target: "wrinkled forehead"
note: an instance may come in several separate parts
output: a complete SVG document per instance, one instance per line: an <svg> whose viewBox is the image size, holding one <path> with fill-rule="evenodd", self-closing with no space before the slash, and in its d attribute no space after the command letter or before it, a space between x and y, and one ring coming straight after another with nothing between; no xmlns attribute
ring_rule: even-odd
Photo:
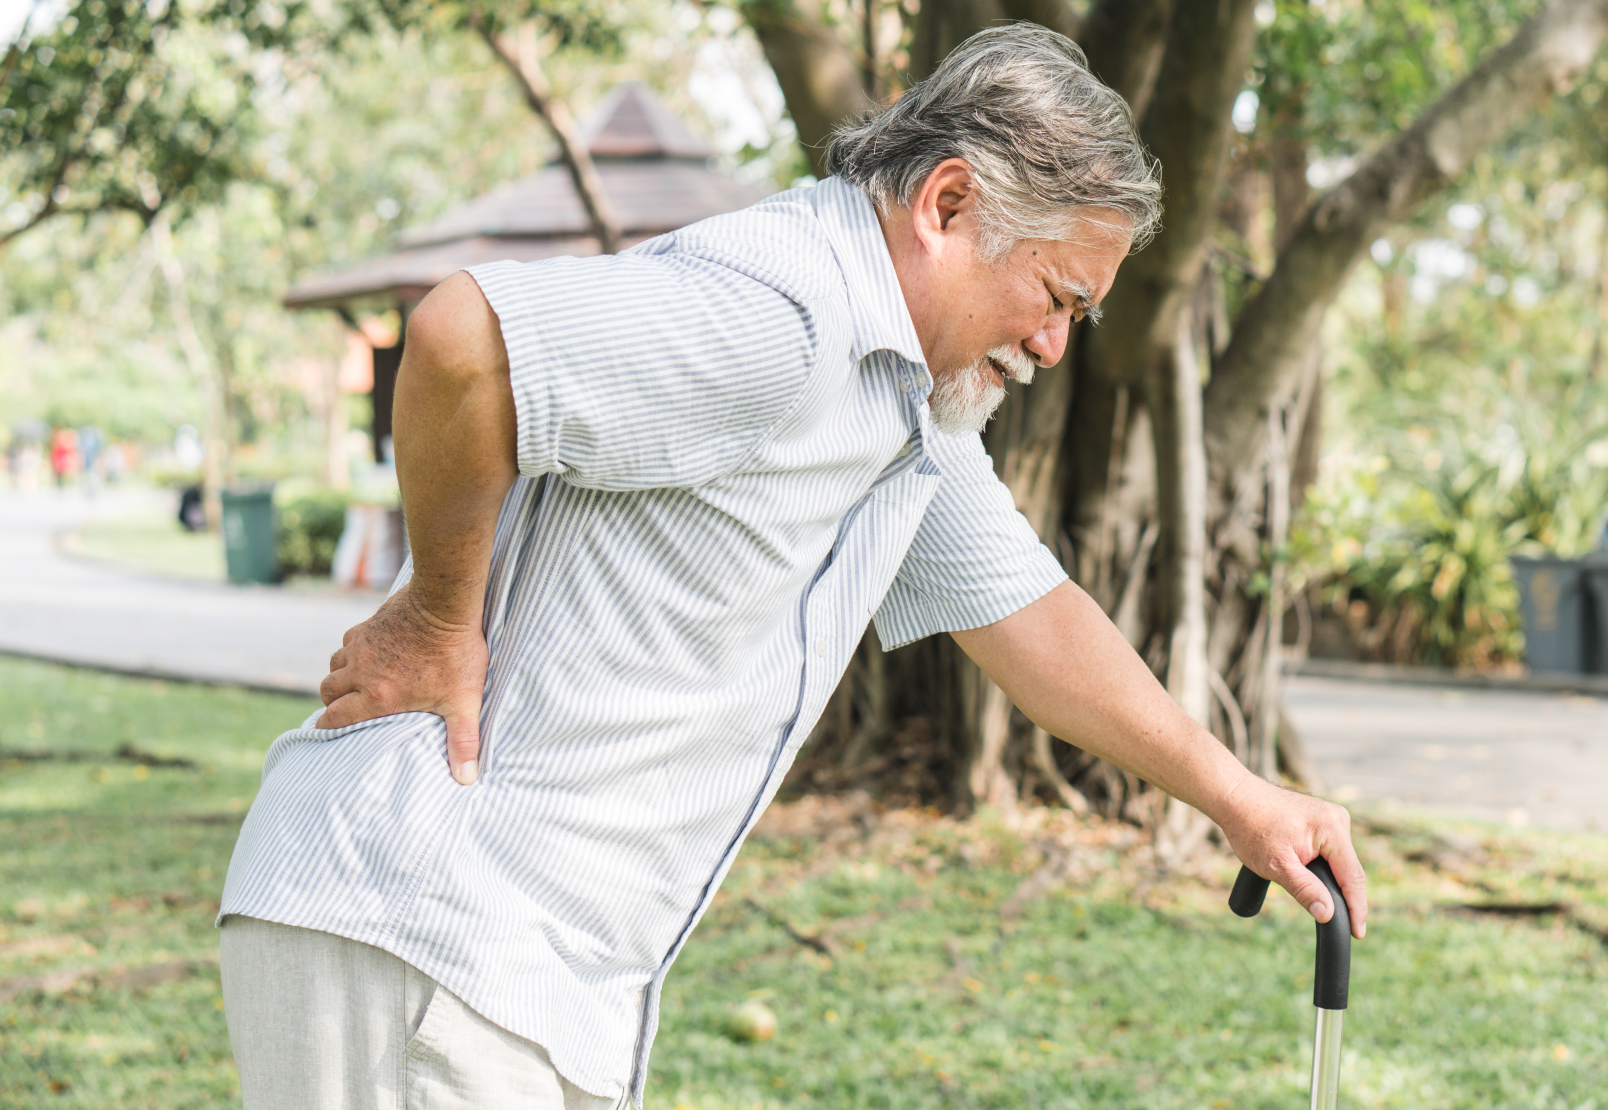
<svg viewBox="0 0 1608 1110"><path fill-rule="evenodd" d="M1079 301L1092 307L1105 296L1122 261L1126 258L1131 239L1121 230L1096 227L1090 231L1056 241L1040 252L1039 259L1044 268L1046 281L1057 294Z"/></svg>

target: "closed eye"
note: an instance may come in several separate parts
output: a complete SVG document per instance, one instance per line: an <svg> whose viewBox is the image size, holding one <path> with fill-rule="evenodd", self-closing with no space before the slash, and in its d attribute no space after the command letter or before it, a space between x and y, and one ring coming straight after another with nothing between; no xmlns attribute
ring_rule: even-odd
<svg viewBox="0 0 1608 1110"><path fill-rule="evenodd" d="M1052 315L1069 310L1073 322L1089 320L1097 323L1101 314L1099 306L1091 303L1088 293L1074 283L1068 283L1059 296L1054 289L1048 290L1052 304Z"/></svg>

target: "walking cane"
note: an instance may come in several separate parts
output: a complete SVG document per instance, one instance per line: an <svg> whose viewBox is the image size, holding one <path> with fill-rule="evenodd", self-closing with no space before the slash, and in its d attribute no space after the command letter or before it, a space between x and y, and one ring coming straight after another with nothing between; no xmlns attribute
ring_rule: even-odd
<svg viewBox="0 0 1608 1110"><path fill-rule="evenodd" d="M1318 856L1307 866L1328 888L1335 911L1328 922L1316 924L1316 952L1314 978L1314 1002L1316 1014L1310 1110L1334 1110L1337 1106L1343 1014L1348 1002L1351 942L1349 912L1341 891L1326 861ZM1248 869L1242 866L1229 898L1229 906L1239 917L1254 917L1261 911L1270 882Z"/></svg>

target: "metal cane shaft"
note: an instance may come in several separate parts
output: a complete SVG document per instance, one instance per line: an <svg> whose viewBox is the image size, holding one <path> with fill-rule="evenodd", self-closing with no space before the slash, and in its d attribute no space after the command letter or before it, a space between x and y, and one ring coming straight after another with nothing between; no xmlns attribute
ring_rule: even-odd
<svg viewBox="0 0 1608 1110"><path fill-rule="evenodd" d="M1350 928L1349 911L1341 890L1326 861L1319 857L1307 866L1325 885L1333 899L1333 912L1330 921L1316 925L1317 948L1314 969L1314 1001L1316 1016L1310 1110L1337 1110L1339 1072L1341 1059L1341 1034L1344 1011L1348 1004L1350 963ZM1254 917L1260 912L1270 883L1247 868L1241 868L1229 900L1231 909L1241 917Z"/></svg>
<svg viewBox="0 0 1608 1110"><path fill-rule="evenodd" d="M1338 1087L1341 1058L1342 1025L1345 1011L1317 1008L1314 1041L1314 1054L1310 1106L1311 1110L1336 1110L1338 1103Z"/></svg>

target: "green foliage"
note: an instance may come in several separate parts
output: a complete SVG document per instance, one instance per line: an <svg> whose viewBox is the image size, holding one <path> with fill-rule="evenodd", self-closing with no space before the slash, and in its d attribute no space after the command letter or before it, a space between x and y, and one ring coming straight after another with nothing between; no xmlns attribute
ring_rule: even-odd
<svg viewBox="0 0 1608 1110"><path fill-rule="evenodd" d="M1457 417L1443 415L1395 434L1375 427L1370 438L1383 439L1384 453L1363 460L1338 457L1312 494L1294 541L1296 562L1327 583L1327 596L1344 607L1365 604L1354 621L1378 657L1401 662L1483 668L1518 659L1522 648L1517 593L1507 559L1514 554L1584 555L1595 548L1608 513L1608 429L1590 417L1608 404L1602 390L1574 409L1584 426L1561 434L1547 422L1499 423L1487 434L1475 405L1465 405Z"/></svg>
<svg viewBox="0 0 1608 1110"><path fill-rule="evenodd" d="M217 198L228 182L245 174L252 131L251 97L258 81L253 51L282 49L290 43L304 5L240 0L223 3L148 3L143 0L76 0L56 26L26 43L0 93L0 181L7 192L10 235L58 213L125 209L149 219L166 199L190 207ZM233 50L211 50L206 44L221 41L238 44Z"/></svg>
<svg viewBox="0 0 1608 1110"><path fill-rule="evenodd" d="M533 21L552 37L556 49L577 49L600 56L618 56L624 49L629 26L639 20L641 13L622 0L517 0L482 4L471 0L346 0L346 14L353 26L371 32L382 23L398 31L418 28L427 31L464 30L481 26L499 33Z"/></svg>
<svg viewBox="0 0 1608 1110"><path fill-rule="evenodd" d="M396 30L378 14L366 30L356 16L379 10L354 1L314 10L292 4L277 30L265 5L192 4L139 18L173 20L173 30L116 63L139 73L148 100L160 70L163 97L212 97L214 127L229 131L210 147L214 160L189 194L168 177L156 181L164 200L179 201L174 243L186 273L191 311L224 387L231 439L256 451L239 459L241 471L267 475L322 471L320 373L346 351L345 328L328 312L286 312L279 302L286 288L307 275L386 251L403 227L420 224L500 182L539 170L549 157L549 137L480 42L443 24ZM201 388L174 343L169 289L153 267L139 177L154 154L130 140L114 157L77 161L69 204L0 252L0 432L19 418L101 426L113 437L157 445L170 443L177 425L204 425ZM552 5L554 17L592 13L623 36L616 42L550 21L543 64L554 90L579 116L619 80L642 79L665 95L675 112L698 119L685 80L702 31L683 34L667 8L647 0L607 5ZM23 179L46 156L25 145L0 148L1 211L0 234L35 220L48 198ZM17 95L23 73L53 75L37 51L101 35L84 2L75 25L68 19L30 42L2 96ZM119 198L110 213L86 211L107 198ZM66 105L77 86L53 85Z"/></svg>
<svg viewBox="0 0 1608 1110"><path fill-rule="evenodd" d="M1383 132L1407 127L1418 114L1540 8L1534 0L1485 0L1444 3L1415 0L1333 0L1318 5L1305 0L1277 0L1274 19L1261 30L1252 64L1252 79L1263 109L1262 122L1311 144L1316 157L1356 154L1373 146Z"/></svg>
<svg viewBox="0 0 1608 1110"><path fill-rule="evenodd" d="M297 494L278 502L279 537L278 542L278 565L283 575L329 576L336 547L344 528L346 510L350 502L350 496L340 491L326 489Z"/></svg>
<svg viewBox="0 0 1608 1110"><path fill-rule="evenodd" d="M1327 324L1324 443L1331 457L1294 545L1296 564L1322 579L1374 658L1441 665L1490 666L1518 660L1523 642L1507 556L1548 552L1572 558L1593 549L1608 511L1608 395L1601 355L1605 324L1599 313L1608 245L1608 130L1603 127L1608 57L1588 68L1576 90L1552 100L1527 123L1478 156L1464 178L1372 246ZM1420 111L1449 80L1497 46L1537 5L1505 2L1429 5L1402 1L1386 5L1330 2L1315 19L1306 5L1280 5L1277 22L1264 31L1259 64L1269 66L1256 138L1273 127L1293 127L1316 164L1313 179L1344 171L1344 159L1369 148L1395 109Z"/></svg>

